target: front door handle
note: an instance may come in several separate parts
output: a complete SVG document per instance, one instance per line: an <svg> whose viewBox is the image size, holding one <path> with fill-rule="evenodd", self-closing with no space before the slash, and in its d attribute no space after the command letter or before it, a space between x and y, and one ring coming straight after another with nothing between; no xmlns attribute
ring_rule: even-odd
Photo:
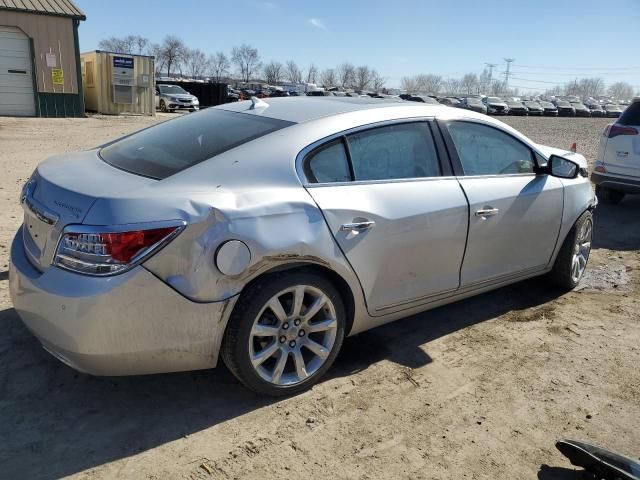
<svg viewBox="0 0 640 480"><path fill-rule="evenodd" d="M499 209L497 208L486 208L484 209L476 210L475 215L479 217L485 217L497 215L499 213Z"/></svg>
<svg viewBox="0 0 640 480"><path fill-rule="evenodd" d="M341 231L352 231L356 233L367 230L371 228L375 225L375 221L361 221L363 222L358 222L342 224L340 228Z"/></svg>

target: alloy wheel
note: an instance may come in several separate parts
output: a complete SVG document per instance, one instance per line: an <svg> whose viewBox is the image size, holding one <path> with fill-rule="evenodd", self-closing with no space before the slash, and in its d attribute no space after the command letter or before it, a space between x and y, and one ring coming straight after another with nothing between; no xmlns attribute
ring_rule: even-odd
<svg viewBox="0 0 640 480"><path fill-rule="evenodd" d="M297 285L278 292L268 301L254 320L249 338L249 350L250 362L257 374L266 381L279 386L292 386L304 381L316 373L326 362L335 344L338 326L335 307L329 297L318 288L307 285Z"/></svg>
<svg viewBox="0 0 640 480"><path fill-rule="evenodd" d="M591 218L588 218L583 224L577 237L574 247L571 268L571 275L572 279L575 283L579 282L583 275L590 255L593 227Z"/></svg>

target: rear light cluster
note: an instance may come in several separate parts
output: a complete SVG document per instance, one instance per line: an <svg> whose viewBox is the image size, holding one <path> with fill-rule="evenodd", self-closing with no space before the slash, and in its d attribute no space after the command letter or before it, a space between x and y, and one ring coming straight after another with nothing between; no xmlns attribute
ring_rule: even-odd
<svg viewBox="0 0 640 480"><path fill-rule="evenodd" d="M604 136L609 138L613 138L617 136L626 135L638 135L638 130L633 127L625 126L614 124L610 124L605 128L604 132Z"/></svg>
<svg viewBox="0 0 640 480"><path fill-rule="evenodd" d="M133 230L119 230L113 227L72 226L65 229L59 243L54 260L54 264L62 268L84 274L104 276L121 273L140 263L164 246L182 231L184 224L174 225L152 228L141 228Z"/></svg>

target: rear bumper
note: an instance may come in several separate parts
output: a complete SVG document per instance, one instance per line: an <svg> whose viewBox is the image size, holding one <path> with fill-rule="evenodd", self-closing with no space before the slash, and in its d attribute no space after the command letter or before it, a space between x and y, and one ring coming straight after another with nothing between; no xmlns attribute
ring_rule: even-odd
<svg viewBox="0 0 640 480"><path fill-rule="evenodd" d="M22 321L52 355L77 370L96 375L129 375L180 371L210 368L216 366L220 344L226 321L225 314L235 299L205 304L195 303L182 296L141 266L114 277L89 277L50 267L43 273L33 267L25 256L21 228L12 244L9 271L10 294L15 308Z"/></svg>
<svg viewBox="0 0 640 480"><path fill-rule="evenodd" d="M630 194L636 194L640 193L640 178L636 177L630 177L597 172L593 172L591 175L591 179L594 184L604 188L608 188Z"/></svg>

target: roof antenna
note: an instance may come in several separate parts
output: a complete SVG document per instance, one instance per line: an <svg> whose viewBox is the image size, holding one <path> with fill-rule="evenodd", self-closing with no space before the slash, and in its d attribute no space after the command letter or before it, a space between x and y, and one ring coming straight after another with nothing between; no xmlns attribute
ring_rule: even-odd
<svg viewBox="0 0 640 480"><path fill-rule="evenodd" d="M252 104L249 108L249 110L253 110L259 108L265 108L270 107L268 103L254 96L250 97Z"/></svg>

